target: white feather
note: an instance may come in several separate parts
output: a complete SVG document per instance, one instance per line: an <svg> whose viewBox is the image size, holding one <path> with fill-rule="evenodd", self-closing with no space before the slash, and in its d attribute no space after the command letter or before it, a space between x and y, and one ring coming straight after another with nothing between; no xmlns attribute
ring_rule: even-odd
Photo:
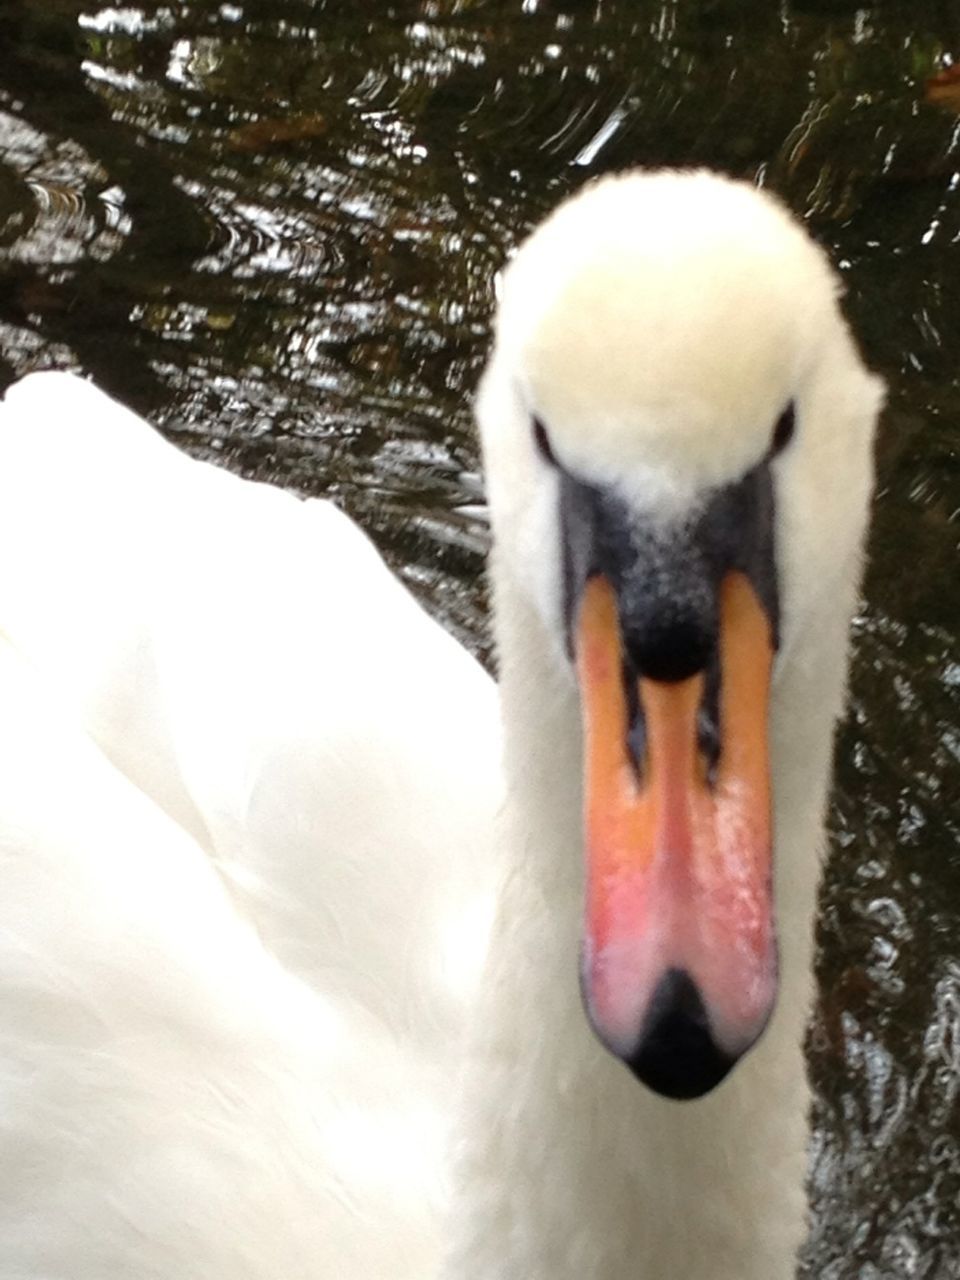
<svg viewBox="0 0 960 1280"><path fill-rule="evenodd" d="M0 614L8 686L22 690L0 720L0 750L7 756L0 819L9 866L0 911L0 974L8 979L0 1076L19 1080L17 1096L0 1113L0 1148L7 1152L0 1268L5 1276L135 1277L426 1276L435 1268L436 1216L456 1061L453 1047L479 971L496 870L490 822L499 797L498 707L491 679L410 597L356 526L327 502L306 501L190 460L89 384L64 374L37 374L14 386L0 407ZM5 1192L29 1181L44 1189L23 1200ZM46 693L30 692L28 661Z"/></svg>

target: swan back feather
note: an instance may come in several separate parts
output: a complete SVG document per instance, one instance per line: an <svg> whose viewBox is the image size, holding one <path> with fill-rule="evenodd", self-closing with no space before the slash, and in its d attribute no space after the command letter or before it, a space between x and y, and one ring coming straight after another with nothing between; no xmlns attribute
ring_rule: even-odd
<svg viewBox="0 0 960 1280"><path fill-rule="evenodd" d="M496 689L481 667L416 604L357 527L328 502L305 501L188 458L92 385L66 374L42 373L13 386L0 405L0 530L9 552L0 566L0 756L5 782L0 824L6 890L0 908L0 977L5 1011L0 1066L10 1102L0 1118L6 1172L0 1218L0 1271L29 1280L170 1277L245 1280L343 1275L418 1280L433 1273L457 1032L472 998L496 876L492 822L500 791Z"/></svg>

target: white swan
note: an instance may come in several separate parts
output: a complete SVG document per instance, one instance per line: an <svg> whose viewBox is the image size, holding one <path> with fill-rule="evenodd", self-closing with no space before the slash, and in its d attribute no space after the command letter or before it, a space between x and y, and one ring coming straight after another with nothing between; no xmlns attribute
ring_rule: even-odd
<svg viewBox="0 0 960 1280"><path fill-rule="evenodd" d="M764 196L712 176L660 174L605 180L565 206L523 247L507 273L496 344L479 402L495 536L492 564L509 785L500 837L510 859L479 1003L471 1010L457 1187L446 1229L445 1280L786 1280L801 1233L807 1096L800 1045L809 999L817 857L834 719L842 699L847 625L857 589L879 384L864 372L836 307L834 281L821 255L782 211ZM370 946L375 1034L348 1025L361 1047L379 1046L392 1003L391 940L402 935L417 974L436 972L411 913L426 893L429 923L484 891L473 879L433 898L427 876L393 877L382 897L365 897L384 840L363 840L349 880L310 861L313 833L332 804L337 837L348 851L371 790L358 782L338 814L337 787L314 794L331 762L300 770L298 750L324 735L324 697L303 697L291 670L310 670L309 646L269 625L270 611L293 597L322 649L331 626L304 603L309 554L273 588L268 577L302 537L302 514L261 555L258 518L232 477L202 480L237 496L224 548L239 540L241 559L220 563L197 468L156 442L127 498L114 491L136 423L116 412L111 469L79 505L68 472L51 499L74 512L70 538L29 509L23 478L44 466L27 437L43 396L90 420L107 413L99 393L44 376L8 394L20 476L0 458L0 513L12 503L9 531L32 530L23 562L0 571L0 624L133 783L158 802L218 865L240 909L287 965L335 999L361 998L347 975ZM478 838L469 855L488 868L496 739L461 714L461 674L452 671L444 752L423 732L424 753L400 757L418 797L446 800L454 824L479 775ZM427 1066L457 1023L432 980L417 977L427 1016L403 1008L420 1097L452 1093ZM396 646L374 607L340 650L340 678L417 662L418 645ZM765 667L777 636L769 714L780 995L759 1045L720 1084L720 1076L762 1031L777 986L766 878ZM375 708L394 705L397 683L385 678L360 720L372 734L393 733L389 761L422 717L419 690L410 692L402 724L381 725ZM588 907L582 979L593 1036L576 991L583 905L581 701L588 708ZM315 1257L315 1275L430 1276L429 1245L412 1266L383 1269L383 1255L336 1266L331 1243ZM281 653L248 710L238 701L249 661L231 662L231 643L249 629L259 660ZM247 555L259 569L272 605L233 613ZM600 1040L661 1091L686 1096L719 1086L699 1103L669 1103L640 1087ZM403 842L425 812L400 795L386 815ZM385 1211L381 1243L417 1241L396 1208ZM86 443L58 425L69 467L83 467ZM354 951L337 939L340 906L361 942ZM170 638L170 602L184 589L180 637ZM261 1252L249 1275L299 1274L294 1265L272 1270ZM338 723L348 729L359 681L351 680ZM308 1110L323 1093L323 1072L298 1097ZM311 957L328 942L337 956L331 973ZM322 601L351 599L349 572ZM325 885L297 896L307 866ZM261 490L263 511L294 502ZM159 1239L152 1274L170 1275ZM246 716L267 727L247 746ZM254 1118L253 1146L274 1135ZM348 751L354 764L367 756L363 738ZM292 719L271 716L275 692ZM89 518L103 528L83 550ZM39 610L37 583L55 583ZM370 598L397 590L384 576ZM210 1248L226 1234L208 1221ZM204 1274L234 1274L222 1259Z"/></svg>
<svg viewBox="0 0 960 1280"><path fill-rule="evenodd" d="M478 402L494 536L491 570L509 789L502 838L512 855L466 1058L471 1075L444 1280L787 1280L804 1227L804 1155L809 1097L800 1047L811 998L812 934L833 726L843 698L847 627L855 603L872 475L871 441L882 388L863 368L837 306L837 284L823 256L775 201L712 175L666 173L608 178L563 206L524 244L505 276L494 348ZM599 1036L645 1080L680 1097L718 1086L700 1102L668 1102L643 1089L590 1032L576 985L579 951L584 1000ZM773 782L773 865L779 997L769 896L768 773ZM720 1082L770 1019L756 1047ZM580 814L586 804L586 883Z"/></svg>
<svg viewBox="0 0 960 1280"><path fill-rule="evenodd" d="M498 704L492 680L411 598L360 531L335 508L242 480L182 455L141 420L80 379L52 372L25 378L0 403L0 681L0 843L5 891L0 897L0 1167L0 1274L69 1280L344 1276L420 1280L436 1271L436 1225L457 1033L475 981L494 876L491 824L500 793Z"/></svg>

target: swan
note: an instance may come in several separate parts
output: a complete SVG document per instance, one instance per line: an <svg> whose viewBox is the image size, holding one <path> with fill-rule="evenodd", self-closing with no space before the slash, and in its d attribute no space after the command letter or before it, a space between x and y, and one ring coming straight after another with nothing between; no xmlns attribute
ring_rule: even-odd
<svg viewBox="0 0 960 1280"><path fill-rule="evenodd" d="M477 1004L468 1021L457 1165L442 1274L445 1280L788 1280L804 1233L808 1092L801 1047L812 996L813 927L834 723L843 703L848 626L856 603L872 479L872 443L883 387L864 367L838 307L838 284L821 250L771 196L705 171L608 176L562 205L521 247L504 273L494 343L476 403L494 534L490 570L509 786L498 830L509 860Z"/></svg>
<svg viewBox="0 0 960 1280"><path fill-rule="evenodd" d="M822 253L771 197L713 174L657 172L605 178L564 204L524 243L505 272L494 343L477 402L494 537L491 562L504 758L501 802L497 716L486 680L450 648L448 677L436 684L433 658L395 634L386 599L400 589L344 517L186 461L93 387L63 375L35 375L9 391L0 414L0 520L25 553L0 568L0 631L105 768L170 828L194 871L290 991L358 1015L345 1029L362 1052L361 1087L385 1042L416 1072L414 1099L458 1113L451 1197L439 1249L411 1195L357 1216L398 1241L396 1265L350 1253L349 1224L317 1253L312 1274L482 1280L787 1280L803 1230L807 1089L800 1046L812 987L812 929L833 725L843 700L847 628L858 589L881 386L864 368L837 307L837 283ZM490 892L497 905L479 989L466 977L452 1006L444 1002L438 954L470 926L479 940ZM277 1071L286 1054L319 1072L297 1097L307 1112L324 1098L325 1075L294 1035L296 1015L262 1048ZM369 578L326 564L322 520L345 555L374 556ZM119 1239L137 1229L120 1188L106 1214ZM295 1265L271 1269L260 1232L250 1275L299 1274ZM273 1115L252 1119L251 1151L273 1143ZM161 1227L153 1274L191 1274L168 1266ZM157 893L152 927L169 927L169 898ZM152 1120L171 1094L137 1095ZM330 750L323 714L332 707L341 742ZM55 1050L77 1035L51 1016ZM145 1275L126 1261L93 1274ZM363 779L404 771L395 790ZM207 1222L210 1249L231 1232ZM438 735L423 725L425 714L448 718ZM219 1259L206 1274L243 1274ZM317 858L319 843L348 857Z"/></svg>
<svg viewBox="0 0 960 1280"><path fill-rule="evenodd" d="M500 798L498 701L492 679L408 594L358 527L328 502L305 500L186 457L137 416L79 377L48 371L13 385L0 404L0 715L0 844L5 890L0 899L0 1177L0 1273L23 1280L182 1277L223 1280L348 1276L416 1280L435 1274L457 1032L472 998L494 885L492 818Z"/></svg>

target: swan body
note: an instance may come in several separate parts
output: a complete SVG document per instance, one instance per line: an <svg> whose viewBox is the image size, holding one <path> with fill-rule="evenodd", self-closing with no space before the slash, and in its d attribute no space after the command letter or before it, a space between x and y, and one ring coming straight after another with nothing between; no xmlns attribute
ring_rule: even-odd
<svg viewBox="0 0 960 1280"><path fill-rule="evenodd" d="M20 1127L38 1152L18 1169L64 1167L40 1210L44 1231L22 1230L9 1270L36 1280L58 1269L48 1236L94 1261L61 1269L78 1280L104 1275L430 1277L438 1257L430 1218L438 1150L455 1102L458 1155L439 1271L446 1280L788 1280L803 1231L807 1089L800 1046L812 990L812 929L833 724L842 702L847 628L858 586L880 386L863 368L837 307L835 282L820 253L777 204L755 191L707 174L608 178L566 204L525 243L506 273L495 344L477 401L495 536L491 563L508 788L498 818L497 718L486 678L421 618L357 532L334 512L186 461L90 386L45 374L14 387L0 412L0 521L22 551L0 567L0 656L11 673L30 665L40 686L0 731L25 793L0 816L26 923L22 992L8 942L0 956L21 1003L1 1067L29 1103ZM478 994L466 976L452 995L435 956L489 900L500 847L508 860ZM323 1143L345 1087L354 1117L377 1117L373 1141ZM76 831L39 804L44 776L84 818ZM178 1237L185 1222L200 1240L194 1272ZM330 1010L349 1067L331 1065ZM77 1224L74 1207L108 1231L92 1242ZM382 1142L381 1115L395 1119L396 1146ZM455 1058L465 1070L463 1097L450 1084ZM43 504L23 481L43 475ZM19 723L33 750L16 757ZM44 738L64 742L44 765ZM171 901L194 903L182 925Z"/></svg>
<svg viewBox="0 0 960 1280"><path fill-rule="evenodd" d="M239 913L211 863L193 839L110 764L4 639L0 643L0 693L2 697L0 851L3 875L0 1066L3 1195L0 1199L0 1268L5 1276L99 1280L104 1276L210 1278L422 1275L435 1246L423 1208L434 1194L429 1158L410 1160L410 1148L443 1119L423 1103L423 1080L414 1055L404 1058L370 1018L365 1021L290 975ZM371 1074L368 1053L379 1047L393 1070L388 1083Z"/></svg>
<svg viewBox="0 0 960 1280"><path fill-rule="evenodd" d="M606 178L565 204L523 244L505 273L494 348L480 390L478 408L494 535L491 569L509 790L500 830L512 863L499 904L477 1010L469 1021L468 1072L458 1177L449 1226L444 1280L788 1280L803 1233L808 1091L801 1048L812 994L813 928L833 727L843 699L848 624L856 601L872 475L871 444L882 388L864 369L837 307L837 285L822 255L782 208L762 193L706 173L658 173ZM773 900L779 955L779 997L756 1046L699 1101L669 1102L638 1085L657 1049L678 1096L703 1090L683 1077L685 1034L719 1052L721 1074L744 1047L718 1044L713 1015L738 996L724 987L698 998L744 937L716 950L675 1009L662 982L627 1041L634 978L640 991L663 964L694 966L709 934L720 882L693 932L689 921L701 864L680 884L647 884L667 915L648 917L660 951L621 931L617 950L598 951L598 930L626 928L591 876L592 841L606 838L582 779L601 730L582 731L590 658L578 654L590 592L608 577L620 614L623 670L637 672L650 733L660 699L700 678L694 658L705 636L705 663L716 662L712 556L731 556L732 580L751 575L777 641L766 723L773 794ZM753 534L760 550L740 547L730 524L710 517L748 483L770 496ZM625 787L667 787L640 741ZM643 870L623 872L615 859L604 874L642 910ZM619 1061L591 1033L576 980L579 962L588 1012ZM776 963L759 949L749 971L768 981ZM672 850L657 846L649 856L667 878ZM682 844L684 818L655 819ZM597 915L584 914L585 887L599 899ZM719 766L725 768L722 686ZM763 890L746 888L759 915ZM707 568L686 583L700 553ZM582 815L587 804L587 886Z"/></svg>
<svg viewBox="0 0 960 1280"><path fill-rule="evenodd" d="M455 1044L476 975L495 880L491 818L500 798L498 700L491 679L411 598L354 524L327 502L305 501L186 458L141 420L78 377L44 372L13 386L0 405L0 523L6 551L0 572L3 792L0 815L5 891L0 909L4 1184L0 1207L0 1272L25 1278L258 1277L426 1277L434 1272Z"/></svg>

